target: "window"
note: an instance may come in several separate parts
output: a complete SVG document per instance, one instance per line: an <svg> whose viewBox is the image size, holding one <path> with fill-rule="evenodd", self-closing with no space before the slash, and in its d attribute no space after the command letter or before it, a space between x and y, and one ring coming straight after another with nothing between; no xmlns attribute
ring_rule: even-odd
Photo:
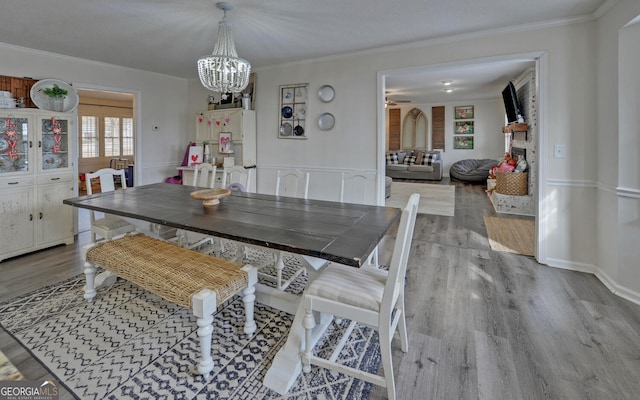
<svg viewBox="0 0 640 400"><path fill-rule="evenodd" d="M133 113L132 108L111 106L81 104L78 108L78 113L81 124L80 130L81 134L80 141L80 162L92 159L91 163L99 163L107 166L112 158L133 157L135 152Z"/></svg>
<svg viewBox="0 0 640 400"><path fill-rule="evenodd" d="M89 158L95 158L99 156L99 143L97 123L97 117L93 116L82 116L81 121L81 153L80 157Z"/></svg>

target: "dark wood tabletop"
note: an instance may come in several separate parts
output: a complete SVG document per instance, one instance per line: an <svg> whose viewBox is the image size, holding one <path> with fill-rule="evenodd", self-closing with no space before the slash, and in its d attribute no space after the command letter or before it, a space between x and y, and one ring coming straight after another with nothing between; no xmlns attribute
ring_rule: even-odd
<svg viewBox="0 0 640 400"><path fill-rule="evenodd" d="M400 209L396 208L302 199L253 193L233 193L221 200L219 205L204 208L201 202L190 197L190 193L201 188L184 185L158 183L63 200L64 204L136 219L279 250L316 257L352 266L360 266L386 233L397 221L401 213Z"/></svg>

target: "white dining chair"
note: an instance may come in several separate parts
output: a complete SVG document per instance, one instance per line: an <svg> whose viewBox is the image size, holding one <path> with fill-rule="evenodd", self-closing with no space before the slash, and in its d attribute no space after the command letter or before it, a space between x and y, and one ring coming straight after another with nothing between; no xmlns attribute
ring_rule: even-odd
<svg viewBox="0 0 640 400"><path fill-rule="evenodd" d="M375 186L374 182L365 173L359 172L341 172L341 180L339 200L341 202L361 204L372 204L372 200L375 196L374 190ZM367 263L378 267L378 248L377 246L368 258Z"/></svg>
<svg viewBox="0 0 640 400"><path fill-rule="evenodd" d="M242 166L235 166L231 167L225 167L223 171L222 184L222 188L227 188L233 184L238 184L242 186L246 192L251 190L252 177L252 173L253 169L247 169Z"/></svg>
<svg viewBox="0 0 640 400"><path fill-rule="evenodd" d="M339 201L343 202L361 204L373 204L372 200L374 197L375 182L368 176L364 173L360 172L341 172L341 181Z"/></svg>
<svg viewBox="0 0 640 400"><path fill-rule="evenodd" d="M396 399L394 375L392 361L391 343L396 331L399 335L401 351L408 352L408 339L406 327L404 303L404 290L406 270L415 223L419 198L419 194L413 193L403 211L394 247L390 266L388 271L369 266L355 268L333 263L326 267L306 289L303 295L303 305L305 312L302 324L305 330L305 343L302 358L303 371L307 373L311 371L311 365L315 365L342 373L387 388L387 395L390 400ZM352 321L344 334L344 339L348 338L357 323L377 329L383 367L384 377L339 363L337 360L347 339L341 341L330 357L324 358L313 352L312 331L316 324L316 312L329 314Z"/></svg>
<svg viewBox="0 0 640 400"><path fill-rule="evenodd" d="M309 261L304 260L300 262L290 263L286 274L284 273L285 269L285 259L299 260L298 255L291 255L284 251L273 251L266 249L253 246L244 246L244 254L245 260L251 260L258 269L258 274L259 278L273 282L278 290L284 291L302 274L306 272L305 265L310 264ZM297 197L306 199L308 195L309 181L309 174L296 169L277 170L276 183L274 193L277 196ZM255 256L251 256L252 253L260 254L257 261ZM318 265L313 268L320 268Z"/></svg>
<svg viewBox="0 0 640 400"><path fill-rule="evenodd" d="M185 230L179 229L176 233L177 242L180 246L188 249L197 250L199 249L206 253L214 253L217 251L223 252L223 246L220 239L217 240L218 244L218 248L216 250L215 245L216 241L213 237L192 233ZM210 188L214 188L216 177L216 166L209 163L202 163L196 165L194 168L192 181L190 183L191 186ZM192 238L197 236L197 239Z"/></svg>
<svg viewBox="0 0 640 400"><path fill-rule="evenodd" d="M308 198L309 183L309 172L305 173L297 169L288 169L286 170L278 170L276 179L275 194L277 196L284 196L301 198L306 199Z"/></svg>
<svg viewBox="0 0 640 400"><path fill-rule="evenodd" d="M216 166L209 163L201 163L194 167L193 175L193 179L190 185L200 187L213 188L215 183L216 177Z"/></svg>
<svg viewBox="0 0 640 400"><path fill-rule="evenodd" d="M96 211L90 210L91 236L91 240L95 243L98 236L105 240L110 240L115 236L135 231L136 226L121 218L110 214L106 214L101 218L96 218ZM127 189L127 181L125 177L125 169L102 168L95 172L86 174L86 185L87 195L93 195L93 189L90 180L97 179L100 185L100 190L102 193L114 191L116 188L116 181L119 181L122 189Z"/></svg>

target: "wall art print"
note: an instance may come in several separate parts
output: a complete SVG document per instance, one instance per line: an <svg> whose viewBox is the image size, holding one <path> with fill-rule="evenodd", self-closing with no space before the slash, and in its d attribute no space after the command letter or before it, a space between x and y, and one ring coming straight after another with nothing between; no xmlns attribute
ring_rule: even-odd
<svg viewBox="0 0 640 400"><path fill-rule="evenodd" d="M474 106L472 105L470 106L458 106L454 107L454 117L456 120L467 119L473 119L474 117Z"/></svg>
<svg viewBox="0 0 640 400"><path fill-rule="evenodd" d="M453 148L455 149L459 149L468 150L474 149L474 137L472 136L454 136Z"/></svg>

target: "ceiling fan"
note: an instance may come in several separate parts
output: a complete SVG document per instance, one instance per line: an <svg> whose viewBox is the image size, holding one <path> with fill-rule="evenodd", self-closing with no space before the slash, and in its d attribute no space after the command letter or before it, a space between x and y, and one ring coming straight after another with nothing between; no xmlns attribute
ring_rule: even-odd
<svg viewBox="0 0 640 400"><path fill-rule="evenodd" d="M412 101L408 100L402 100L398 99L394 100L390 99L387 97L385 97L385 106L395 106L399 104L400 103L409 103Z"/></svg>

